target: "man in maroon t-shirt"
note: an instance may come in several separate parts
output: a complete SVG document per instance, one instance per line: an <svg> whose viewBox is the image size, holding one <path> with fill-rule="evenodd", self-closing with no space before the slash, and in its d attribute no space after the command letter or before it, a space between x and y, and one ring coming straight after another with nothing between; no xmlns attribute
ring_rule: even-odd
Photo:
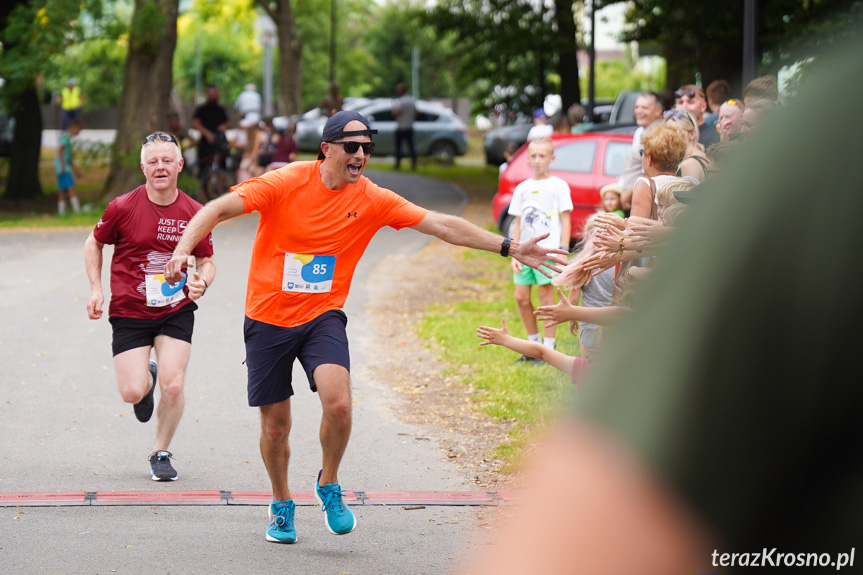
<svg viewBox="0 0 863 575"><path fill-rule="evenodd" d="M170 460L172 454L167 450L181 418L184 406L184 377L190 354L196 300L204 294L215 277L211 234L207 236L194 248L187 264L196 268L176 284L167 283L163 272L189 220L203 206L177 188L177 180L184 163L179 145L175 137L167 133L155 132L144 139L141 152L141 167L146 179L145 184L111 202L85 243L84 258L91 289L87 310L90 319L101 319L104 300L101 283L102 253L105 244L114 244L110 276L111 295L109 317L113 332L112 347L119 391L124 401L133 404L136 417L142 422L148 422L154 410L154 391L158 379L160 392L155 443L149 457L152 480L171 481L178 479ZM149 360L153 347L158 364Z"/></svg>

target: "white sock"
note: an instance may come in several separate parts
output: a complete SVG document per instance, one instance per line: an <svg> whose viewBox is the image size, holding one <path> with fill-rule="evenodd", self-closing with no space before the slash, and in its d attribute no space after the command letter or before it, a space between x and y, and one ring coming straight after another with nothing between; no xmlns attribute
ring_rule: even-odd
<svg viewBox="0 0 863 575"><path fill-rule="evenodd" d="M76 213L80 212L81 209L79 200L80 199L76 196L70 199L71 204L74 212Z"/></svg>
<svg viewBox="0 0 863 575"><path fill-rule="evenodd" d="M538 342L538 343L542 341L542 336L538 333L534 333L536 334L528 334L527 339L528 337L528 341L534 342Z"/></svg>
<svg viewBox="0 0 863 575"><path fill-rule="evenodd" d="M551 349L554 349L555 343L555 338L553 337L545 337L543 340L543 344L547 347Z"/></svg>
<svg viewBox="0 0 863 575"><path fill-rule="evenodd" d="M59 200L58 203L58 211L59 215L64 215L66 210L66 200Z"/></svg>

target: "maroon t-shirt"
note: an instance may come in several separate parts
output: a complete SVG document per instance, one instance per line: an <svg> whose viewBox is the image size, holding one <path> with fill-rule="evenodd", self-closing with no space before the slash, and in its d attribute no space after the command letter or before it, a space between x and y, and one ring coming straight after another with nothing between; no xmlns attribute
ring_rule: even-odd
<svg viewBox="0 0 863 575"><path fill-rule="evenodd" d="M185 284L181 289L164 281L164 269L189 221L202 205L181 191L171 205L159 206L148 199L146 187L142 186L113 200L94 229L94 238L101 243L114 245L110 276L111 296L108 316L144 319L160 319L191 302ZM208 234L191 253L197 258L213 256L212 235Z"/></svg>

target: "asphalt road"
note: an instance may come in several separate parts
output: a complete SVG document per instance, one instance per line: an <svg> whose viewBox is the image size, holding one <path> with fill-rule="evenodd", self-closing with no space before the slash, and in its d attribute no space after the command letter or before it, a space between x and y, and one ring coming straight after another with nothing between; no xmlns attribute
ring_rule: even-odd
<svg viewBox="0 0 863 575"><path fill-rule="evenodd" d="M152 445L155 420L141 425L116 391L110 348L111 331L107 319L89 321L84 308L90 292L82 261L82 246L90 229L6 231L0 234L0 492L123 491L191 491L196 490L269 491L269 483L258 452L258 412L246 404L242 328L245 285L257 217L251 214L221 225L214 233L218 277L200 304L186 386L187 409L171 448L180 479L168 484L151 482L146 459ZM96 505L47 507L0 507L0 573L265 573L281 568L297 573L451 573L457 557L477 544L476 523L490 508L447 506L408 510L401 506L354 506L359 528L348 536L334 537L325 531L319 507L297 507L298 544L283 546L265 542L266 510L264 506ZM381 261L388 254L410 254L420 249L429 239L415 231L384 229L375 237L357 271L346 308L353 363L354 430L339 476L344 489L358 491L461 491L477 489L444 460L432 432L405 423L399 415L397 399L385 382L373 380L363 367L381 353L364 308L370 291L390 276ZM305 375L296 369L290 481L294 491L311 491L320 463L318 398L304 386ZM370 172L371 178L427 208L459 213L467 201L461 189L408 175ZM107 294L110 247L106 251L102 283Z"/></svg>

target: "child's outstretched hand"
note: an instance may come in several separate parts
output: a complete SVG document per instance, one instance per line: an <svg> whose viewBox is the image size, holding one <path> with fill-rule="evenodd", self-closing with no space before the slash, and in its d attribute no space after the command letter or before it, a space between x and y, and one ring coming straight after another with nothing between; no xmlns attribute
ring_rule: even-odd
<svg viewBox="0 0 863 575"><path fill-rule="evenodd" d="M575 306L573 306L562 290L558 287L558 293L560 297L560 302L554 305L537 307L534 313L539 321L542 321L546 327L551 327L564 322L574 319Z"/></svg>
<svg viewBox="0 0 863 575"><path fill-rule="evenodd" d="M477 328L477 336L485 340L479 344L481 345L491 345L489 344L501 345L505 337L509 336L507 327L506 320L502 318L502 328L498 329L485 326L481 326Z"/></svg>

